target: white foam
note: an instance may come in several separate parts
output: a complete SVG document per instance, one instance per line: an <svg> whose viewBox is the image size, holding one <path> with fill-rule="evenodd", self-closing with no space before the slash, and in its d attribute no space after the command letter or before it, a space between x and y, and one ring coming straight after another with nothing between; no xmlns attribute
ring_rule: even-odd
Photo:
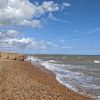
<svg viewBox="0 0 100 100"><path fill-rule="evenodd" d="M78 59L82 59L82 57L78 57Z"/></svg>
<svg viewBox="0 0 100 100"><path fill-rule="evenodd" d="M41 60L37 58L32 56L28 56L26 59L26 61L30 61L31 59L31 62L37 62L37 59L40 63Z"/></svg>
<svg viewBox="0 0 100 100"><path fill-rule="evenodd" d="M54 66L50 63L47 61L42 63L40 64L42 65L47 69L51 71L58 70L60 69Z"/></svg>
<svg viewBox="0 0 100 100"><path fill-rule="evenodd" d="M75 87L71 85L67 82L65 82L61 80L62 78L62 76L60 75L56 75L56 77L57 81L58 81L63 85L72 90L76 92L78 91Z"/></svg>
<svg viewBox="0 0 100 100"><path fill-rule="evenodd" d="M98 60L94 60L94 63L100 63L100 61Z"/></svg>
<svg viewBox="0 0 100 100"><path fill-rule="evenodd" d="M100 100L100 96L99 95L96 99L96 100Z"/></svg>
<svg viewBox="0 0 100 100"><path fill-rule="evenodd" d="M54 63L52 62L58 62L54 60L49 60L48 62Z"/></svg>
<svg viewBox="0 0 100 100"><path fill-rule="evenodd" d="M70 67L74 65L70 65L58 64L51 63L52 61L53 60L49 61L48 61L41 63L45 68L55 73L56 77L56 78L59 82L67 87L72 90L76 92L79 92L78 88L76 87L77 85L84 88L85 89L99 89L100 87L100 86L95 84L96 83L91 83L94 82L95 78L94 78L91 76L87 76L85 75L81 72L82 73L78 72L74 72L69 70L69 66ZM76 66L76 68L79 67L81 66Z"/></svg>

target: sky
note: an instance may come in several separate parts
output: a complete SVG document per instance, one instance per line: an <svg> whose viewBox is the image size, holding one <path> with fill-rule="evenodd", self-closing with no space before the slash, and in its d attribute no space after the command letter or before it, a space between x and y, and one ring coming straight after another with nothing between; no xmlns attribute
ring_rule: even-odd
<svg viewBox="0 0 100 100"><path fill-rule="evenodd" d="M82 54L91 55L100 55L100 4L100 0L0 0L0 51L11 51L23 53L42 54L79 54L84 55Z"/></svg>

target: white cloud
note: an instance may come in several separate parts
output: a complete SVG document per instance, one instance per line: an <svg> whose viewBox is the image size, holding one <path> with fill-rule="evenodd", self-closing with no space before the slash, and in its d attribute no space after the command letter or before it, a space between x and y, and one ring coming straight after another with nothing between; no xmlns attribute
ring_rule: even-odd
<svg viewBox="0 0 100 100"><path fill-rule="evenodd" d="M0 50L3 49L3 50L6 49L13 50L11 49L19 50L17 49L21 50L19 49L23 50L27 49L29 50L32 49L30 50L39 49L45 49L53 47L57 47L57 45L52 42L42 40L38 41L40 40L36 40L31 38L20 37L19 39L19 35L23 34L15 30L8 30L6 31L1 31L0 34Z"/></svg>
<svg viewBox="0 0 100 100"><path fill-rule="evenodd" d="M71 4L63 3L61 6L53 1L45 1L41 4L37 3L32 4L29 0L0 0L0 26L7 25L21 25L25 26L40 27L41 25L41 21L40 19L38 20L35 19L38 18L47 13L52 13L56 11L60 11L58 10L62 9L61 7L62 5L63 9L66 7L67 7Z"/></svg>
<svg viewBox="0 0 100 100"><path fill-rule="evenodd" d="M70 49L73 47L59 45L51 41L37 40L32 38L28 38L27 36L27 38L20 34L24 34L22 33L21 33L15 30L7 30L5 31L0 31L0 50L1 50L5 51L3 50L16 51L22 51L27 50L25 51L30 50L46 50L50 49L48 50L52 49L50 50L55 49L60 49L58 48L65 49ZM64 40L59 41L62 42L64 42Z"/></svg>
<svg viewBox="0 0 100 100"><path fill-rule="evenodd" d="M19 49L34 49L32 50L37 49L47 49L49 47L54 47L55 45L54 44L50 44L48 41L40 40L40 41L29 38L15 38L11 39L12 38L8 39L4 42L8 43L8 45L12 46Z"/></svg>
<svg viewBox="0 0 100 100"><path fill-rule="evenodd" d="M65 9L66 7L70 7L72 5L69 3L63 2L62 7L61 5L61 10Z"/></svg>
<svg viewBox="0 0 100 100"><path fill-rule="evenodd" d="M51 12L58 11L60 9L58 4L53 2L54 1L47 2L45 0L41 6L41 8L45 10L47 12Z"/></svg>
<svg viewBox="0 0 100 100"><path fill-rule="evenodd" d="M13 38L17 36L19 34L20 34L18 31L14 30L9 30L5 31L1 31L0 34L0 40L3 40L9 38Z"/></svg>
<svg viewBox="0 0 100 100"><path fill-rule="evenodd" d="M19 49L24 49L30 46L30 45L34 44L34 41L32 39L28 38L15 38L11 39L12 38L6 40L6 42L10 45ZM33 46L34 46L35 45L33 45Z"/></svg>
<svg viewBox="0 0 100 100"><path fill-rule="evenodd" d="M58 47L58 45L53 43L54 42L47 42L47 44L53 46L54 47Z"/></svg>
<svg viewBox="0 0 100 100"><path fill-rule="evenodd" d="M23 19L28 19L32 18L33 12L33 8L32 4L28 1L24 0L4 0L4 2L6 2L4 7L1 7L0 5L0 25L13 24L15 24L21 21L23 21Z"/></svg>
<svg viewBox="0 0 100 100"><path fill-rule="evenodd" d="M23 21L18 23L17 25L27 26L31 27L29 26L36 27L40 28L42 25L41 21L39 20L33 20L29 21L27 20L23 20Z"/></svg>

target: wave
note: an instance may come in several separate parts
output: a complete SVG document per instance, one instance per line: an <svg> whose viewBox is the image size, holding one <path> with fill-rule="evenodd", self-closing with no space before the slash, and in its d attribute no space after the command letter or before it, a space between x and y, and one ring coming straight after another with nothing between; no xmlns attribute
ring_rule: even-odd
<svg viewBox="0 0 100 100"><path fill-rule="evenodd" d="M94 60L94 63L100 63L100 61L98 60Z"/></svg>
<svg viewBox="0 0 100 100"><path fill-rule="evenodd" d="M76 92L82 93L87 95L92 96L94 95L95 97L94 93L94 91L92 94L92 90L93 91L99 90L100 92L100 84L95 84L95 83L97 80L97 78L95 78L91 76L84 75L84 73L80 72L74 72L70 70L69 71L69 67L71 67L71 66L73 67L72 65L56 64L49 62L51 61L47 61L40 64L42 65L47 69L55 73L56 77L56 78L59 82L67 87L72 90ZM99 93L96 97L93 98L97 98L98 95L99 98ZM98 78L99 81L100 79L100 78ZM76 66L79 67L81 66ZM91 94L90 92L91 90Z"/></svg>
<svg viewBox="0 0 100 100"><path fill-rule="evenodd" d="M59 82L67 87L72 90L76 92L78 92L82 94L86 94L90 96L90 95L93 96L93 94L95 99L96 97L96 100L99 100L100 98L100 84L95 83L99 80L100 82L100 78L96 78L92 76L87 76L89 75L84 74L84 72L82 72L84 70L85 71L90 71L90 72L94 70L94 67L93 69L88 67L87 65L87 67L84 65L79 66L81 65L76 66L78 65L61 64L58 64L56 60L49 60L47 61L43 60L42 62L42 60L32 56L31 56L26 59L29 60L30 58L33 63L37 61L37 59L39 60L40 64L46 68L47 69L53 72L56 76L57 81L59 81ZM79 69L83 70L81 71L73 71L72 69ZM95 94L95 90L96 92L98 89L99 93ZM95 70L96 72L96 69Z"/></svg>
<svg viewBox="0 0 100 100"><path fill-rule="evenodd" d="M36 61L41 62L41 60L37 58L32 56L28 56L25 60L28 61L30 61L34 63L36 63L38 62Z"/></svg>

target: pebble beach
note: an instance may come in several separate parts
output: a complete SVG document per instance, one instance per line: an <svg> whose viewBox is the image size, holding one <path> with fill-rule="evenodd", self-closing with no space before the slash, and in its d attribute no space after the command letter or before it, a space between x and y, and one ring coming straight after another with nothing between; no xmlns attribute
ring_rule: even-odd
<svg viewBox="0 0 100 100"><path fill-rule="evenodd" d="M91 98L83 96L83 95L76 93L70 90L64 86L59 83L56 79L52 73L45 69L41 69L35 65L34 65L29 62L13 60L5 59L0 59L0 100L92 100Z"/></svg>

